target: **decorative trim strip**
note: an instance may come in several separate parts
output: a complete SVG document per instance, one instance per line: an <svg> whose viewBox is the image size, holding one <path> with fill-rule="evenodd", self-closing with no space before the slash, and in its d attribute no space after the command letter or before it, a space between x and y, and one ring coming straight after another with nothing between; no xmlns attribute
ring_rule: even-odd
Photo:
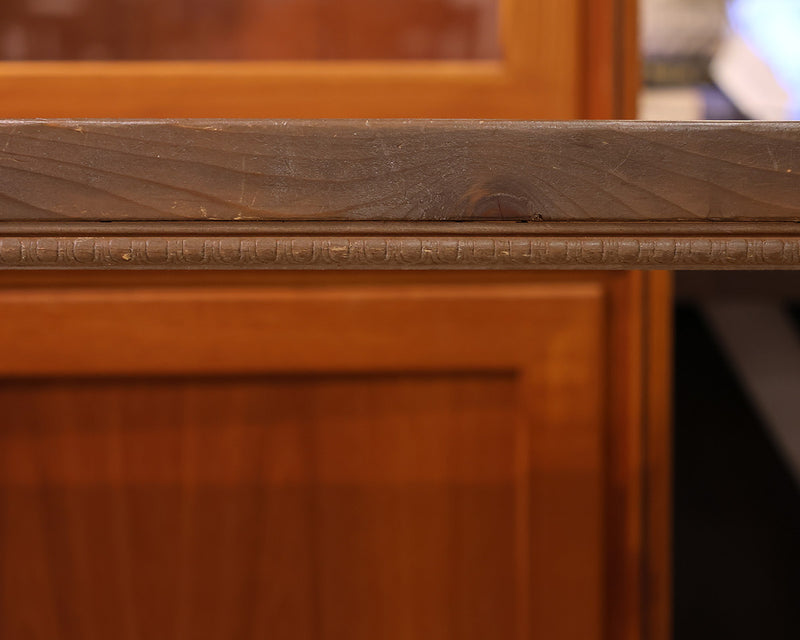
<svg viewBox="0 0 800 640"><path fill-rule="evenodd" d="M0 237L0 268L59 269L331 269L520 269L543 268L572 269L708 269L712 268L745 269L800 269L800 235L776 237L700 237L606 236L572 237L520 235L490 236L400 236L385 234L368 236L326 235L282 236L144 236L56 237L50 236Z"/></svg>

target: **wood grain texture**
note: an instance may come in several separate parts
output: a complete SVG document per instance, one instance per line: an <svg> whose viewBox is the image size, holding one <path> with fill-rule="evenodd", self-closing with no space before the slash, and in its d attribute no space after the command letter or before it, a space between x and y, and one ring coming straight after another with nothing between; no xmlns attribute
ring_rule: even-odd
<svg viewBox="0 0 800 640"><path fill-rule="evenodd" d="M316 639L437 637L484 638L498 632L507 638L519 637L519 618L525 613L516 588L518 515L514 502L525 476L517 476L515 457L520 400L514 376L487 372L462 375L373 375L142 380L51 381L4 384L0 394L5 410L0 442L0 548L0 572L7 587L0 598L0 634L13 639L35 631L42 637L88 640L115 637Z"/></svg>
<svg viewBox="0 0 800 640"><path fill-rule="evenodd" d="M507 121L359 121L7 122L0 124L0 221L140 221L339 220L362 221L458 220L559 221L800 221L800 123L511 122Z"/></svg>
<svg viewBox="0 0 800 640"><path fill-rule="evenodd" d="M623 436L604 395L606 371L610 370L606 315L628 313L608 291L612 282L626 289L627 274L434 274L430 277L389 274L356 279L347 274L244 274L207 274L118 274L74 274L57 285L49 278L8 278L0 289L0 378L4 414L0 434L0 635L73 638L148 637L406 638L411 637L603 638L604 606L622 579L604 558L606 445ZM616 374L614 385L624 389L633 381Z"/></svg>

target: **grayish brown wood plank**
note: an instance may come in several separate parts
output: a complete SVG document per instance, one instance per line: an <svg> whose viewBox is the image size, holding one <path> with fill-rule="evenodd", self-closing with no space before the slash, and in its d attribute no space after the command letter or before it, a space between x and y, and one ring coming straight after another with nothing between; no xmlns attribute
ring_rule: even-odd
<svg viewBox="0 0 800 640"><path fill-rule="evenodd" d="M544 268L793 269L800 267L800 125L792 123L511 122L489 121L178 121L166 122L37 121L0 123L0 268L241 269L516 269Z"/></svg>
<svg viewBox="0 0 800 640"><path fill-rule="evenodd" d="M514 221L557 222L800 221L800 125L791 123L504 122L498 121L167 121L156 122L32 121L0 123L0 223L31 221L334 221Z"/></svg>

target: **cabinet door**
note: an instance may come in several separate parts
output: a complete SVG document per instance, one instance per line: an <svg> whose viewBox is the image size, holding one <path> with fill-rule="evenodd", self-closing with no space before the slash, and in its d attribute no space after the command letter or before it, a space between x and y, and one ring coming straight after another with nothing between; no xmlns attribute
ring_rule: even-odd
<svg viewBox="0 0 800 640"><path fill-rule="evenodd" d="M610 402L607 313L615 306L609 283L628 276L490 275L251 277L144 276L126 280L121 275L109 280L79 276L5 286L0 293L0 637L151 638L600 638L604 635L607 562L614 555L605 544Z"/></svg>
<svg viewBox="0 0 800 640"><path fill-rule="evenodd" d="M0 116L6 118L142 118L151 117L322 118L381 117L562 119L581 117L611 118L631 114L636 57L633 0L380 0L138 0L61 0L4 0L0 9Z"/></svg>

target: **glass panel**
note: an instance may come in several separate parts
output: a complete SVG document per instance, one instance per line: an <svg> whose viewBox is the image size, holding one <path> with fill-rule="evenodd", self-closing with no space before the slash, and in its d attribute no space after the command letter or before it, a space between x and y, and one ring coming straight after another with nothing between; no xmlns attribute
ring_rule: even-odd
<svg viewBox="0 0 800 640"><path fill-rule="evenodd" d="M0 60L65 60L246 59L260 60L385 59L493 59L499 57L498 0L0 0Z"/></svg>

